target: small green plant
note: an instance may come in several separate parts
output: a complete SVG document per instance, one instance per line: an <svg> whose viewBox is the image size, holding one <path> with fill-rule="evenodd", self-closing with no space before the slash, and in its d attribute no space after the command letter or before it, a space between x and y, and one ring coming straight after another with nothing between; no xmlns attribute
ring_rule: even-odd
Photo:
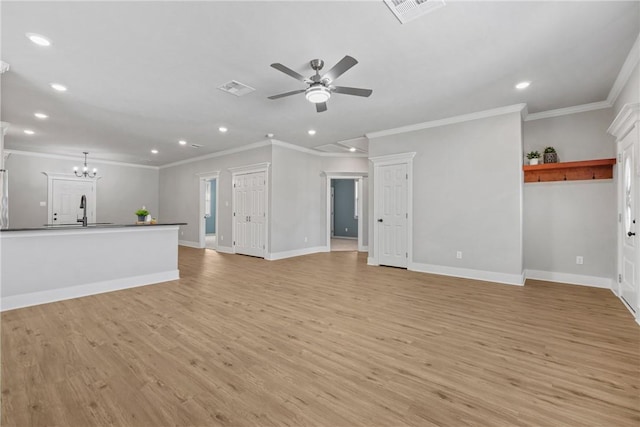
<svg viewBox="0 0 640 427"><path fill-rule="evenodd" d="M537 151L532 151L528 153L527 154L526 156L529 160L534 159L539 159L540 157L540 153Z"/></svg>
<svg viewBox="0 0 640 427"><path fill-rule="evenodd" d="M140 217L147 217L145 216L149 215L149 211L145 209L140 209L136 211L135 214Z"/></svg>
<svg viewBox="0 0 640 427"><path fill-rule="evenodd" d="M544 149L544 153L547 154L552 153L556 153L555 147L549 146Z"/></svg>

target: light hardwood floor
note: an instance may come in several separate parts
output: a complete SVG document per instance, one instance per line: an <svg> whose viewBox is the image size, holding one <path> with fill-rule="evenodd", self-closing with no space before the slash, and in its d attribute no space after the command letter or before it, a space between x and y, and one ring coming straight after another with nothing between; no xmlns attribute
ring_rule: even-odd
<svg viewBox="0 0 640 427"><path fill-rule="evenodd" d="M180 247L181 280L2 313L2 426L52 426L77 427L102 426L466 426L638 426L640 422L640 328L609 290L531 281L520 287L457 279L366 265L366 253L325 253L271 262L259 259Z"/></svg>

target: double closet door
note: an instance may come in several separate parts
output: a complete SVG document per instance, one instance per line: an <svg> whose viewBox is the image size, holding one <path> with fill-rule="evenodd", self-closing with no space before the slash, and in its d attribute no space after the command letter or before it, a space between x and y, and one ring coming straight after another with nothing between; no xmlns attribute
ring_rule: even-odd
<svg viewBox="0 0 640 427"><path fill-rule="evenodd" d="M234 179L234 243L235 253L259 257L265 257L266 225L266 172L265 171L236 175Z"/></svg>

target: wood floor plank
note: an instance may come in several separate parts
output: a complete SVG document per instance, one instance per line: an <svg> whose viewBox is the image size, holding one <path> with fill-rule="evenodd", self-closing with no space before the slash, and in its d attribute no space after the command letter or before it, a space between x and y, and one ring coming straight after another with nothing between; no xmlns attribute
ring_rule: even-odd
<svg viewBox="0 0 640 427"><path fill-rule="evenodd" d="M6 312L2 314L1 426L135 426L368 426L638 426L640 422L640 327L609 290L531 281L523 288L366 265L366 255L353 252L324 253L270 262L260 259L181 247L179 253L181 280Z"/></svg>

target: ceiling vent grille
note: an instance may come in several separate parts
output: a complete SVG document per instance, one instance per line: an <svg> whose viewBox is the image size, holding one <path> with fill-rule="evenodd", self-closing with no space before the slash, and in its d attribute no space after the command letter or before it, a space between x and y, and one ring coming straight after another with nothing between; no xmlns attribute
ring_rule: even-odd
<svg viewBox="0 0 640 427"><path fill-rule="evenodd" d="M445 5L445 0L384 0L387 5L398 19L403 24L417 18Z"/></svg>
<svg viewBox="0 0 640 427"><path fill-rule="evenodd" d="M234 80L230 81L217 88L230 94L240 97L249 93L255 91L255 89L249 86Z"/></svg>
<svg viewBox="0 0 640 427"><path fill-rule="evenodd" d="M202 147L202 145L196 144L191 144L192 149L193 148L197 148L195 149L200 148Z"/></svg>

